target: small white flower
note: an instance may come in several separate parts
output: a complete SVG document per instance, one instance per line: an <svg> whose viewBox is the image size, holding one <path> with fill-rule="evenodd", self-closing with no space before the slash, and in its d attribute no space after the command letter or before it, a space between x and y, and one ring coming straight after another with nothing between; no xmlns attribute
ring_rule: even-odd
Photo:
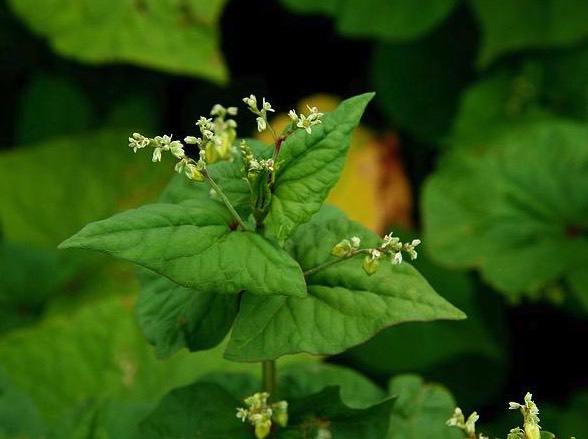
<svg viewBox="0 0 588 439"><path fill-rule="evenodd" d="M353 248L355 249L359 248L361 241L361 240L359 237L355 236L351 238L351 243Z"/></svg>
<svg viewBox="0 0 588 439"><path fill-rule="evenodd" d="M154 150L152 158L153 163L154 162L160 162L161 160L161 149L160 147L156 147Z"/></svg>
<svg viewBox="0 0 588 439"><path fill-rule="evenodd" d="M264 99L266 98L263 98L262 109L263 111L267 111L274 112L275 110L271 108L271 104Z"/></svg>
<svg viewBox="0 0 588 439"><path fill-rule="evenodd" d="M293 122L297 122L299 118L296 112L293 109L288 112L289 119L290 118Z"/></svg>
<svg viewBox="0 0 588 439"><path fill-rule="evenodd" d="M257 109L257 101L255 95L252 94L248 97L243 98L243 102L248 106L253 109Z"/></svg>
<svg viewBox="0 0 588 439"><path fill-rule="evenodd" d="M257 128L259 132L260 132L264 131L267 127L267 124L265 119L261 117L257 117L256 120L257 124Z"/></svg>
<svg viewBox="0 0 588 439"><path fill-rule="evenodd" d="M392 259L392 264L394 265L398 265L402 263L403 258L401 253L400 251L395 253L393 258Z"/></svg>
<svg viewBox="0 0 588 439"><path fill-rule="evenodd" d="M369 250L370 255L372 260L378 260L381 256L381 252L377 249L373 249Z"/></svg>
<svg viewBox="0 0 588 439"><path fill-rule="evenodd" d="M199 145L202 141L202 139L194 137L195 136L188 136L184 138L184 142L188 144L197 144Z"/></svg>

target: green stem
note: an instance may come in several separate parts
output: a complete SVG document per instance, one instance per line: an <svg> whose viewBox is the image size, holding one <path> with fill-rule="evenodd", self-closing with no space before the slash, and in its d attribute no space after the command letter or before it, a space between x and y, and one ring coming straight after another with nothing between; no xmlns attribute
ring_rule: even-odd
<svg viewBox="0 0 588 439"><path fill-rule="evenodd" d="M262 362L262 374L263 390L271 395L273 395L276 389L277 380L276 369L276 364L275 360L266 360Z"/></svg>
<svg viewBox="0 0 588 439"><path fill-rule="evenodd" d="M312 268L304 272L303 271L303 276L307 278L308 277L317 272L325 269L329 267L343 262L349 259L358 254L363 253L367 253L369 249L362 249L354 251L348 255L331 260L319 265Z"/></svg>
<svg viewBox="0 0 588 439"><path fill-rule="evenodd" d="M219 197L237 221L240 226L243 230L249 230L247 226L236 210L234 208L219 186L216 183L210 176L207 172L202 172L203 175L212 187L215 192Z"/></svg>

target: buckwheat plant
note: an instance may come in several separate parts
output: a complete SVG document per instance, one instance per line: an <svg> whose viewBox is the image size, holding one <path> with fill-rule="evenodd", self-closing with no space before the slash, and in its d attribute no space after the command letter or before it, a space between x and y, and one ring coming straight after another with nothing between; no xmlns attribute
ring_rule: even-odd
<svg viewBox="0 0 588 439"><path fill-rule="evenodd" d="M281 132L276 132L267 118L274 110L268 100L251 95L242 99L248 114L253 113L259 131L269 131L274 141L268 145L237 135L237 107L215 105L208 116L198 118L195 133L178 140L169 135L151 137L134 132L127 142L132 152L150 151L152 162L163 162L164 154L174 160L175 175L156 203L144 205L89 224L60 244L60 248L83 248L102 252L135 263L142 290L135 305L139 326L159 357L169 357L179 350L204 351L224 342L224 357L231 361L261 363L261 383L237 386L234 379L201 380L167 394L141 424L142 437L296 437L381 438L386 435L392 402L390 398L362 410L349 408L341 401L337 388L327 386L302 395L278 379L276 360L282 356L304 352L319 356L337 354L363 342L384 328L404 322L465 318L464 314L435 292L423 276L401 255L417 258L418 239L405 243L391 233L382 238L324 201L342 172L353 131L374 94L366 93L344 100L334 111L324 114L310 105L304 113L289 110L290 124ZM185 422L173 421L184 409Z"/></svg>
<svg viewBox="0 0 588 439"><path fill-rule="evenodd" d="M527 391L523 403L509 402L509 409L520 410L523 417L523 428L518 427L512 428L507 435L507 439L556 439L555 435L546 431L541 431L538 407L532 399L532 394ZM475 425L479 418L478 414L474 411L466 421L461 409L456 407L453 414L445 423L449 426L454 426L462 430L467 439L489 439L489 437L482 434L476 435L476 427Z"/></svg>

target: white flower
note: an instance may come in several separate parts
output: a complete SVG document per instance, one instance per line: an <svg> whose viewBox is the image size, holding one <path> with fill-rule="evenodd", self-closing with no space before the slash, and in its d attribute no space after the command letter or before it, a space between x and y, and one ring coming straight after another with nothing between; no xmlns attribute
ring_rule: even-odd
<svg viewBox="0 0 588 439"><path fill-rule="evenodd" d="M299 118L296 112L293 109L288 112L289 119L290 118L293 122L297 122Z"/></svg>
<svg viewBox="0 0 588 439"><path fill-rule="evenodd" d="M264 99L266 98L263 98L262 109L262 111L269 111L274 112L275 110L271 108L271 104Z"/></svg>
<svg viewBox="0 0 588 439"><path fill-rule="evenodd" d="M400 251L395 253L393 258L392 259L392 264L394 265L398 265L402 263L403 258L401 253Z"/></svg>
<svg viewBox="0 0 588 439"><path fill-rule="evenodd" d="M161 160L161 149L160 147L156 147L154 150L152 158L153 163L154 162L160 162Z"/></svg>
<svg viewBox="0 0 588 439"><path fill-rule="evenodd" d="M257 124L257 128L259 132L260 132L264 131L267 127L267 125L266 120L262 117L258 117L256 118Z"/></svg>
<svg viewBox="0 0 588 439"><path fill-rule="evenodd" d="M252 94L248 97L243 98L243 102L252 109L257 109L257 103L255 95Z"/></svg>
<svg viewBox="0 0 588 439"><path fill-rule="evenodd" d="M360 237L354 236L351 238L351 243L352 247L356 249L359 248L361 241Z"/></svg>
<svg viewBox="0 0 588 439"><path fill-rule="evenodd" d="M188 144L201 144L202 140L202 139L194 137L195 136L188 136L184 138L184 142Z"/></svg>

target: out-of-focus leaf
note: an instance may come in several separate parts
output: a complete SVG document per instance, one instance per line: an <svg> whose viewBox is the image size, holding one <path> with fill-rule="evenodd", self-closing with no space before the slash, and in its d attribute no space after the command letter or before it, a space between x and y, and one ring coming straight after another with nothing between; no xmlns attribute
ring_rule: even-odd
<svg viewBox="0 0 588 439"><path fill-rule="evenodd" d="M387 439L421 439L425 438L448 439L463 439L463 432L455 427L447 427L446 422L453 413L456 404L450 392L443 386L432 383L425 383L421 377L407 374L394 377L389 384L389 394L398 398L394 404Z"/></svg>
<svg viewBox="0 0 588 439"><path fill-rule="evenodd" d="M524 124L493 140L483 151L470 149L458 151L445 160L442 167L426 181L423 196L423 206L425 239L429 244L431 257L439 263L447 267L477 269L488 283L515 301L525 295L536 298L541 297L541 291L551 283L567 279L578 270L583 269L588 258L587 222L588 214L588 181L585 177L588 170L588 131L584 125L555 120L532 124ZM574 294L585 296L588 286L572 282Z"/></svg>
<svg viewBox="0 0 588 439"><path fill-rule="evenodd" d="M35 245L43 245L53 247L91 221L102 218L118 211L134 207L156 198L173 173L171 162L153 164L148 157L134 156L128 146L128 132L118 131L99 131L77 136L59 138L25 148L0 154L0 173L2 180L0 187L0 222L5 239Z"/></svg>
<svg viewBox="0 0 588 439"><path fill-rule="evenodd" d="M61 55L83 62L93 64L123 62L132 63L173 73L197 76L219 83L225 83L228 74L219 47L219 20L226 0L184 0L180 2L161 2L157 0L143 0L128 2L113 0L81 3L75 0L52 0L41 2L30 0L10 0L9 3L13 10L34 32L48 40L54 50Z"/></svg>
<svg viewBox="0 0 588 439"><path fill-rule="evenodd" d="M16 124L15 133L17 143L28 143L42 141L59 135L74 134L79 133L90 127L93 117L91 103L84 91L71 80L41 73L34 77L21 97Z"/></svg>
<svg viewBox="0 0 588 439"><path fill-rule="evenodd" d="M586 421L586 413L588 413L588 389L585 387L575 392L564 406L557 406L550 404L542 404L538 402L540 411L541 425L547 429L556 433L558 438L568 438L572 437L581 438L588 437L588 424Z"/></svg>
<svg viewBox="0 0 588 439"><path fill-rule="evenodd" d="M125 297L110 297L66 315L52 316L36 326L12 332L0 339L0 362L13 385L30 396L40 414L48 421L54 422L66 416L71 409L82 403L108 398L124 402L147 402L155 400L174 387L187 384L200 375L216 369L248 371L257 372L257 366L225 362L221 357L221 350L215 349L196 354L180 353L165 361L156 360L150 347L144 340L135 322L133 298Z"/></svg>
<svg viewBox="0 0 588 439"><path fill-rule="evenodd" d="M147 91L137 92L120 97L111 103L112 105L105 117L104 125L110 127L132 128L134 132L155 132L160 128L161 110L158 103L152 95Z"/></svg>
<svg viewBox="0 0 588 439"><path fill-rule="evenodd" d="M538 101L541 86L536 74L531 71L523 71L518 74L513 74L506 72L501 72L485 78L467 88L461 98L458 111L454 119L448 146L454 148L462 146L480 149L493 142L495 138L523 123L535 120L542 120L551 116L547 111L539 106Z"/></svg>
<svg viewBox="0 0 588 439"><path fill-rule="evenodd" d="M0 241L0 334L4 332L35 320L41 312L46 301L60 290L72 276L74 267L70 264L66 264L57 250L26 246Z"/></svg>
<svg viewBox="0 0 588 439"><path fill-rule="evenodd" d="M308 296L303 298L275 296L261 300L247 293L243 295L240 308L225 356L236 361L257 361L275 358L285 354L301 352L320 354L337 354L366 340L382 329L405 321L424 321L440 319L460 319L466 317L463 313L437 294L417 270L408 263L397 265L382 263L378 271L370 277L361 268L361 257L356 257L306 277ZM300 226L293 237L289 250L305 272L318 266L333 258L330 254L331 249L344 237L359 236L365 248L376 247L380 242L380 238L360 224L349 221L342 212L333 207L325 207L308 222Z"/></svg>
<svg viewBox="0 0 588 439"><path fill-rule="evenodd" d="M412 213L413 205L412 188L400 156L398 138L394 133L388 132L380 135L361 124L352 133L351 143L341 177L329 193L326 202L340 208L353 220L382 235L388 233L387 228L392 224L408 229L413 226ZM321 93L302 98L297 105L297 111L302 114L308 111L307 106L316 107L322 112L330 112L336 108L341 99L333 95ZM270 122L275 131L280 132L289 124L290 120L286 113L279 113ZM255 135L267 143L272 143L271 135L266 131Z"/></svg>
<svg viewBox="0 0 588 439"><path fill-rule="evenodd" d="M443 137L449 129L455 112L459 95L471 75L471 59L473 55L475 40L467 21L459 14L424 38L403 43L382 43L375 45L370 74L377 91L375 102L394 124L427 141L437 141ZM422 9L418 2L410 2L413 7ZM460 41L460 50L455 50L455 41ZM369 22L379 15L371 11L373 19L363 19Z"/></svg>
<svg viewBox="0 0 588 439"><path fill-rule="evenodd" d="M385 41L396 41L414 39L426 33L448 16L458 2L457 0L433 0L428 2L426 9L416 2L409 0L384 1L376 0L344 0L338 1L332 0L319 2L311 0L280 0L287 8L298 13L321 13L330 15L335 20L338 32L344 36L360 38L367 37Z"/></svg>
<svg viewBox="0 0 588 439"><path fill-rule="evenodd" d="M33 402L27 394L21 391L10 383L2 368L0 366L0 438L34 438L41 437L45 430L44 423L39 415Z"/></svg>
<svg viewBox="0 0 588 439"><path fill-rule="evenodd" d="M568 46L579 41L588 35L588 25L584 18L588 12L588 4L582 0L569 0L564 2L556 0L545 0L541 1L525 0L503 3L492 0L471 0L472 7L482 29L483 37L481 49L478 58L478 66L486 67L500 56L522 50Z"/></svg>

